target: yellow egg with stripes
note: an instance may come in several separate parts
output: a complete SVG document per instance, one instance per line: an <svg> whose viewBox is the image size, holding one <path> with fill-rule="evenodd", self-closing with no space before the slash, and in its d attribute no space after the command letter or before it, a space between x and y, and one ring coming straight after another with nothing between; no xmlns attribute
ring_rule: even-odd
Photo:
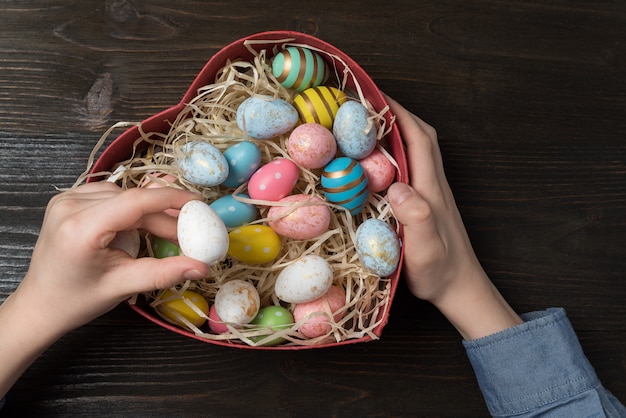
<svg viewBox="0 0 626 418"><path fill-rule="evenodd" d="M263 225L245 225L232 230L229 234L229 243L228 254L233 258L247 264L263 264L273 261L279 254L281 247L281 239L270 227Z"/></svg>
<svg viewBox="0 0 626 418"><path fill-rule="evenodd" d="M345 93L334 87L322 86L317 86L305 90L294 97L293 105L297 110L302 123L316 123L326 127L328 129L332 129L334 118L340 106L347 101L347 97Z"/></svg>

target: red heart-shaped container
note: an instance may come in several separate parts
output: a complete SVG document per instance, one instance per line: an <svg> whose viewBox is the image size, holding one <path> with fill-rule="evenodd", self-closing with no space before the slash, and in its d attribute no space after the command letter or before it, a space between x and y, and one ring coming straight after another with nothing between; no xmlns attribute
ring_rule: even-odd
<svg viewBox="0 0 626 418"><path fill-rule="evenodd" d="M210 59L195 79L179 103L143 121L139 126L135 126L125 131L106 148L91 169L91 175L110 171L114 165L131 157L133 150L138 151L147 148L148 142L141 141L142 133L167 133L170 129L171 124L183 110L198 94L199 89L214 82L217 73L224 67L228 60L232 61L239 59L248 61L253 59L253 53L248 49L272 51L277 45L288 44L307 45L324 52L333 58L336 73L341 75L346 66L350 69L345 88L360 91L378 113L388 106L384 97L371 79L361 67L347 55L335 47L313 36L297 32L287 31L269 31L252 35L238 40L223 48ZM314 345L282 345L270 347L260 346L251 346L240 342L206 339L191 332L166 322L156 315L151 307L140 298L136 303L130 303L131 308L154 323L187 337L214 344L232 347L267 350L289 350L327 347L369 341L380 336L387 322L390 308L395 294L400 275L400 267L396 272L387 278L391 283L388 300L376 319L377 326L370 332L361 337ZM408 172L405 154L398 128L393 121L393 115L388 111L383 114L388 131L385 137L386 148L398 164L397 181L407 182ZM87 181L97 181L102 177L92 176ZM401 229L398 237L403 238ZM401 249L400 266L403 257Z"/></svg>

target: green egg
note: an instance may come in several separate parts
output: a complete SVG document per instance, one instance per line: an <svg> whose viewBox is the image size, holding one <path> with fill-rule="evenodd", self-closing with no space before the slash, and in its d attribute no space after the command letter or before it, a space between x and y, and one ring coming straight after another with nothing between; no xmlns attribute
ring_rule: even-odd
<svg viewBox="0 0 626 418"><path fill-rule="evenodd" d="M152 248L154 257L159 259L174 256L180 255L180 251L179 247L169 241L159 237L153 236L152 239Z"/></svg>
<svg viewBox="0 0 626 418"><path fill-rule="evenodd" d="M257 315L250 323L265 328L270 328L277 331L289 328L293 325L294 321L293 316L289 310L280 306L268 306L260 309ZM274 346L282 343L286 340L282 338L277 338L263 344L265 346ZM260 336L251 337L251 340L256 341L260 341L267 336L262 335Z"/></svg>

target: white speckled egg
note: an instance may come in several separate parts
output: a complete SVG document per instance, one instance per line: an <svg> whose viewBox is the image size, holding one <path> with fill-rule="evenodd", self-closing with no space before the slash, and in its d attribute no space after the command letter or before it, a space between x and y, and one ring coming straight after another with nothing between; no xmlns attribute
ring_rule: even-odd
<svg viewBox="0 0 626 418"><path fill-rule="evenodd" d="M128 253L131 257L136 258L138 255L140 248L140 237L139 232L135 229L131 230L117 232L117 233L113 240L109 243L109 247L121 249Z"/></svg>
<svg viewBox="0 0 626 418"><path fill-rule="evenodd" d="M333 280L333 272L328 262L320 256L316 255L305 255L283 269L279 274L276 280L275 287L275 293L278 298L288 303L305 303L317 299L326 293L332 284Z"/></svg>
<svg viewBox="0 0 626 418"><path fill-rule="evenodd" d="M368 120L369 116L367 109L359 102L353 101L349 101L340 106L333 123L333 134L337 142L337 146L340 152L346 156L358 160L364 158L372 152L376 145L376 126Z"/></svg>
<svg viewBox="0 0 626 418"><path fill-rule="evenodd" d="M182 156L177 161L179 171L182 177L188 181L194 184L206 187L212 187L220 184L227 178L229 171L228 163L222 153L214 146L208 142L200 141L192 141L185 144L181 147Z"/></svg>
<svg viewBox="0 0 626 418"><path fill-rule="evenodd" d="M357 228L355 245L357 253L362 264L380 277L385 277L390 275L397 269L400 257L400 243L396 233L389 224L381 220L375 219L368 219Z"/></svg>
<svg viewBox="0 0 626 418"><path fill-rule="evenodd" d="M299 118L298 113L294 107L283 99L275 99L269 96L252 96L241 103L237 110L236 120L238 127L250 137L256 139L268 139L287 132L294 128Z"/></svg>
<svg viewBox="0 0 626 418"><path fill-rule="evenodd" d="M178 238L180 249L184 255L198 260L208 264L212 264L223 259L227 253L229 241L227 228L224 223L213 209L202 201L193 200L186 203L181 209L178 219Z"/></svg>
<svg viewBox="0 0 626 418"><path fill-rule="evenodd" d="M243 280L236 279L225 283L220 287L215 296L215 309L217 314L222 321L238 324L246 324L251 322L256 316L260 308L260 297L256 288L250 283Z"/></svg>

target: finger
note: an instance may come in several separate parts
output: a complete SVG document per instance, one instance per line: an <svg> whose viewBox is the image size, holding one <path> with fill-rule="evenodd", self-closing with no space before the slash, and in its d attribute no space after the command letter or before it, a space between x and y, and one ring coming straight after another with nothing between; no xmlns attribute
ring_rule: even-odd
<svg viewBox="0 0 626 418"><path fill-rule="evenodd" d="M410 183L418 190L426 190L437 185L438 179L436 153L437 145L422 126L423 121L411 113L394 100L389 98L389 104L391 109L396 116L398 125L403 141L407 148L407 157L410 169Z"/></svg>
<svg viewBox="0 0 626 418"><path fill-rule="evenodd" d="M410 249L410 257L405 257L405 275L409 280L408 284L412 292L418 296L421 292L419 288L419 278L432 274L432 267L445 255L445 244L438 230L432 207L418 192L405 183L395 183L389 187L387 197L392 207L394 215L404 227L403 244L406 249Z"/></svg>
<svg viewBox="0 0 626 418"><path fill-rule="evenodd" d="M104 201L96 207L92 208L92 216L98 220L100 229L114 232L135 228L143 228L145 223L154 229L154 219L159 219L159 216L151 216L167 209L179 209L187 202L194 199L201 199L200 194L171 188L156 188L152 189L134 188L123 192L110 199Z"/></svg>
<svg viewBox="0 0 626 418"><path fill-rule="evenodd" d="M186 280L198 280L208 276L210 272L209 266L197 260L183 256L175 256L161 259L150 257L145 257L135 260L131 260L123 265L124 271L122 275L119 269L112 275L117 281L115 288L124 296L129 296L134 294L172 287Z"/></svg>

